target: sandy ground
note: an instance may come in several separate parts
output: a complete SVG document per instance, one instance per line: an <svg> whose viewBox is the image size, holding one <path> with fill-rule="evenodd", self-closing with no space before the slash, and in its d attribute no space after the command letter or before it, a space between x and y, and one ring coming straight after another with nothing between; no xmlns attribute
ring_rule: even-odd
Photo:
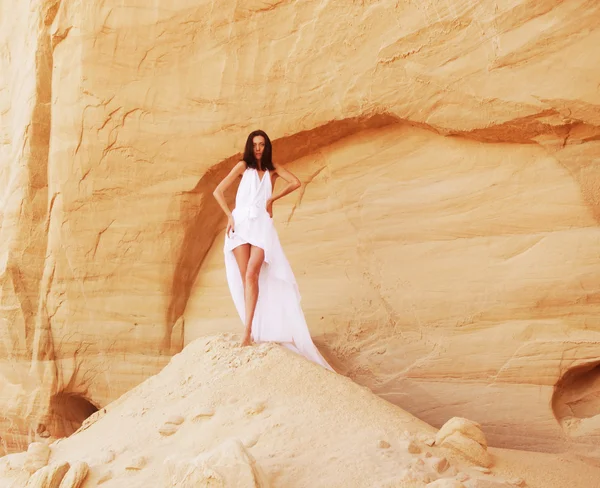
<svg viewBox="0 0 600 488"><path fill-rule="evenodd" d="M236 337L225 335L196 340L174 357L166 368L88 419L76 434L52 443L49 463L84 461L91 467L83 487L213 486L332 487L421 487L438 479L463 479L465 488L516 486L508 483L522 477L531 488L596 488L600 470L568 457L490 448L495 464L487 476L453 450L429 445L437 430L344 377L328 371L276 345L264 344L243 349L238 347ZM27 478L18 467L23 454L0 460L0 487L18 487ZM440 470L441 458L447 458L448 465ZM483 480L496 481L495 485L483 485Z"/></svg>

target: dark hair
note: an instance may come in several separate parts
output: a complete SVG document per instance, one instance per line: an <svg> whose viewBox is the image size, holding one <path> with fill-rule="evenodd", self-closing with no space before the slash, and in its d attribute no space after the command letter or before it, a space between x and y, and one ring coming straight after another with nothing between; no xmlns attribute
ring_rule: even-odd
<svg viewBox="0 0 600 488"><path fill-rule="evenodd" d="M267 134L261 130L255 130L249 134L246 143L243 158L248 168L253 168L258 169L258 164L254 156L253 145L253 138L257 136L262 136L265 141L265 146L261 160L261 170L267 170L274 171L275 168L272 162L272 144Z"/></svg>

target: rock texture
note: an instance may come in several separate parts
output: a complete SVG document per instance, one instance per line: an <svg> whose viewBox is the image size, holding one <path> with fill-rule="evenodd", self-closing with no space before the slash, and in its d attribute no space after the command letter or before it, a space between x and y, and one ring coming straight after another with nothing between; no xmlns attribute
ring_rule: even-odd
<svg viewBox="0 0 600 488"><path fill-rule="evenodd" d="M453 449L470 461L482 467L489 467L494 463L487 450L487 440L480 428L480 425L467 419L459 418L453 418L444 424L436 436L435 441L436 445L438 445Z"/></svg>
<svg viewBox="0 0 600 488"><path fill-rule="evenodd" d="M36 472L47 465L51 454L50 449L47 444L40 442L36 442L29 445L27 451L25 459L24 458L23 468L30 473Z"/></svg>
<svg viewBox="0 0 600 488"><path fill-rule="evenodd" d="M134 1L0 0L0 394L2 450L24 449L31 441L56 438L76 430L85 418L163 367L171 354L196 337L240 329L224 281L221 254L223 220L210 192L237 159L248 131L262 126L275 141L275 158L301 176L304 188L275 205L282 242L298 278L309 324L318 344L342 373L438 427L455 415L477 420L492 445L555 451L573 449L594 458L599 433L599 313L600 125L597 46L600 41L600 5L592 0L516 0L512 2L435 1L405 2L220 2L173 0L144 4Z"/></svg>
<svg viewBox="0 0 600 488"><path fill-rule="evenodd" d="M65 475L69 470L70 466L69 463L63 462L61 463L53 463L38 470L29 480L26 488L59 488L62 481Z"/></svg>
<svg viewBox="0 0 600 488"><path fill-rule="evenodd" d="M62 480L58 488L77 488L81 487L83 483L89 472L89 466L84 462L79 461L72 464L71 465L68 471Z"/></svg>
<svg viewBox="0 0 600 488"><path fill-rule="evenodd" d="M195 488L201 486L252 488L261 487L344 487L361 488L384 487L515 488L511 481L522 477L530 488L590 488L598 478L600 470L575 459L551 454L528 453L526 460L522 452L490 448L495 464L483 474L477 465L443 446L428 446L420 440L437 436L435 429L348 379L311 363L283 348L272 344L243 348L229 335L195 340L175 357L165 369L106 407L106 413L68 438L51 443L51 463L39 472L50 471L52 466L71 464L72 468L83 463L89 466L89 473L80 488L108 488L161 486ZM0 488L8 487L23 472L18 468L6 470L4 458L0 458ZM172 425L178 429L173 435L164 438L159 431L162 425L177 417L185 420ZM408 444L418 446L419 450L407 449Z"/></svg>

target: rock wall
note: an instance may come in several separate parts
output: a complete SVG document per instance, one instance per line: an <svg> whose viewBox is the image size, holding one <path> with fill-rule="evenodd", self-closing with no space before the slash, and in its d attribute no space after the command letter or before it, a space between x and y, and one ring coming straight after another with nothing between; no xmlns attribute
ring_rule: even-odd
<svg viewBox="0 0 600 488"><path fill-rule="evenodd" d="M436 426L454 414L480 421L492 445L551 450L584 447L598 435L597 367L599 354L598 220L600 216L598 46L600 6L593 1L435 2L214 2L175 0L146 3L132 0L19 2L0 0L0 94L2 211L0 227L0 313L3 321L0 396L9 413L1 427L6 449L20 448L40 436L59 436L74 430L83 415L106 404L161 368L169 356L196 336L239 328L225 285L220 252L223 218L210 193L238 157L248 131L261 126L273 137L276 158L300 174L305 186L276 205L281 240L298 277L311 332L340 371Z"/></svg>

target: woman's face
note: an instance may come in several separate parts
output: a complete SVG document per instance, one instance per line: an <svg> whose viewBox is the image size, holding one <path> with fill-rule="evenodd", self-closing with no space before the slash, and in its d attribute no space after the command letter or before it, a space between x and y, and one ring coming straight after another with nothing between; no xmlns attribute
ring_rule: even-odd
<svg viewBox="0 0 600 488"><path fill-rule="evenodd" d="M258 162L259 161L260 161L262 157L264 151L265 145L265 140L263 136L255 136L253 139L253 148L254 156Z"/></svg>

